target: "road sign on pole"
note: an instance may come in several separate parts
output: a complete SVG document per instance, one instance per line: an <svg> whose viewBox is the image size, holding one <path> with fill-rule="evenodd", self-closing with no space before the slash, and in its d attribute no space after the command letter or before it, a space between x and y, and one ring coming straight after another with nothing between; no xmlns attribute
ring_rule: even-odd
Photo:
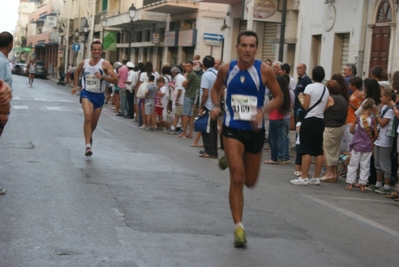
<svg viewBox="0 0 399 267"><path fill-rule="evenodd" d="M74 52L75 50L76 52L80 50L80 45L76 43L72 46Z"/></svg>
<svg viewBox="0 0 399 267"><path fill-rule="evenodd" d="M206 40L210 40L221 41L224 39L223 35L219 34L205 33L204 34L203 38Z"/></svg>

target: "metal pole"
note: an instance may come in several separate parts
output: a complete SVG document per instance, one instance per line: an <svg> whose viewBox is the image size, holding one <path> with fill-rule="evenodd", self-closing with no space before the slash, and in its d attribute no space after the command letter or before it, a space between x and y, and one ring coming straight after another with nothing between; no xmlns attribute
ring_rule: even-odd
<svg viewBox="0 0 399 267"><path fill-rule="evenodd" d="M95 0L93 0L92 3L91 21L91 27L88 39L88 44L89 46L87 47L86 58L90 58L90 54L91 52L89 47L90 45L93 41L94 32L95 16L95 12L96 4Z"/></svg>
<svg viewBox="0 0 399 267"><path fill-rule="evenodd" d="M284 44L285 34L286 21L287 5L287 0L283 0L282 18L281 23L280 36L279 47L279 51L278 60L283 63Z"/></svg>
<svg viewBox="0 0 399 267"><path fill-rule="evenodd" d="M102 35L102 47L104 50L104 28L103 26Z"/></svg>
<svg viewBox="0 0 399 267"><path fill-rule="evenodd" d="M131 18L131 26L129 36L129 42L128 57L129 62L131 59L131 46L133 31L133 21Z"/></svg>
<svg viewBox="0 0 399 267"><path fill-rule="evenodd" d="M254 2L253 0L249 0L248 5L248 12L247 25L247 29L248 31L252 31L253 29L253 16L254 6Z"/></svg>
<svg viewBox="0 0 399 267"><path fill-rule="evenodd" d="M221 62L223 62L224 47L224 37L222 40L221 56Z"/></svg>
<svg viewBox="0 0 399 267"><path fill-rule="evenodd" d="M66 74L67 72L69 56L69 38L70 20L70 8L71 10L69 3L67 6L68 10L67 14L67 26L66 30L64 34L65 39L66 38L65 51L64 66L64 70ZM71 2L68 0L67 3Z"/></svg>

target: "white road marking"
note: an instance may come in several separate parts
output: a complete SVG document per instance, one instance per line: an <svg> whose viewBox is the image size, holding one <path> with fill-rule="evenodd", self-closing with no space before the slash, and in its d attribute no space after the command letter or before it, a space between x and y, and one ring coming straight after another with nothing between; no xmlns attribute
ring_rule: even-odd
<svg viewBox="0 0 399 267"><path fill-rule="evenodd" d="M13 104L12 109L29 109L29 107L28 106L18 105L14 105Z"/></svg>
<svg viewBox="0 0 399 267"><path fill-rule="evenodd" d="M71 103L75 103L78 101L76 100L61 99L57 98L50 98L32 97L27 97L13 96L13 99L11 100L22 101L32 101L49 102L56 102Z"/></svg>
<svg viewBox="0 0 399 267"><path fill-rule="evenodd" d="M347 216L355 219L363 223L367 224L387 233L396 237L399 238L399 231L394 230L366 218L354 213L344 209L337 207L330 203L309 195L303 195L303 196L320 204L327 207L332 209Z"/></svg>

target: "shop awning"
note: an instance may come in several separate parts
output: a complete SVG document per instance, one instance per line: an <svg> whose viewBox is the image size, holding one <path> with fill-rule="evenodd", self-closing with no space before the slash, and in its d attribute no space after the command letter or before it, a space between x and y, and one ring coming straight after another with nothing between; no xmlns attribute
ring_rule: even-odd
<svg viewBox="0 0 399 267"><path fill-rule="evenodd" d="M31 48L27 47L18 47L14 49L14 52L30 52L31 50Z"/></svg>

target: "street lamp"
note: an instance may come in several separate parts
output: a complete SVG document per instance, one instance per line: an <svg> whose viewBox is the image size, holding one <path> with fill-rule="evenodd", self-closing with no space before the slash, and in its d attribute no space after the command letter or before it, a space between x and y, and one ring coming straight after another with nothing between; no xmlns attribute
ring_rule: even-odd
<svg viewBox="0 0 399 267"><path fill-rule="evenodd" d="M83 56L85 53L85 49L88 53L88 49L87 44L90 28L88 24L88 20L86 19L85 25L83 26L84 38L83 53L82 52Z"/></svg>
<svg viewBox="0 0 399 267"><path fill-rule="evenodd" d="M104 47L104 32L105 28L107 25L107 18L105 16L101 19L101 23L103 30L102 37L103 49Z"/></svg>
<svg viewBox="0 0 399 267"><path fill-rule="evenodd" d="M75 37L75 44L77 43L79 34L80 34L78 29L75 29L74 33ZM75 51L74 56L74 64L76 63L77 51Z"/></svg>
<svg viewBox="0 0 399 267"><path fill-rule="evenodd" d="M132 38L131 38L133 34L133 20L136 14L137 9L135 8L134 4L132 4L128 11L129 11L129 16L131 20L131 26L129 38L129 45L128 54L128 58L130 61L131 49L131 44Z"/></svg>
<svg viewBox="0 0 399 267"><path fill-rule="evenodd" d="M60 47L59 49L62 51L62 57L64 60L65 61L67 60L65 56L64 39L65 34L62 28L61 27L60 25L58 28L58 34L60 38L61 36ZM64 72L66 73L67 62L64 63L64 69L65 67Z"/></svg>

